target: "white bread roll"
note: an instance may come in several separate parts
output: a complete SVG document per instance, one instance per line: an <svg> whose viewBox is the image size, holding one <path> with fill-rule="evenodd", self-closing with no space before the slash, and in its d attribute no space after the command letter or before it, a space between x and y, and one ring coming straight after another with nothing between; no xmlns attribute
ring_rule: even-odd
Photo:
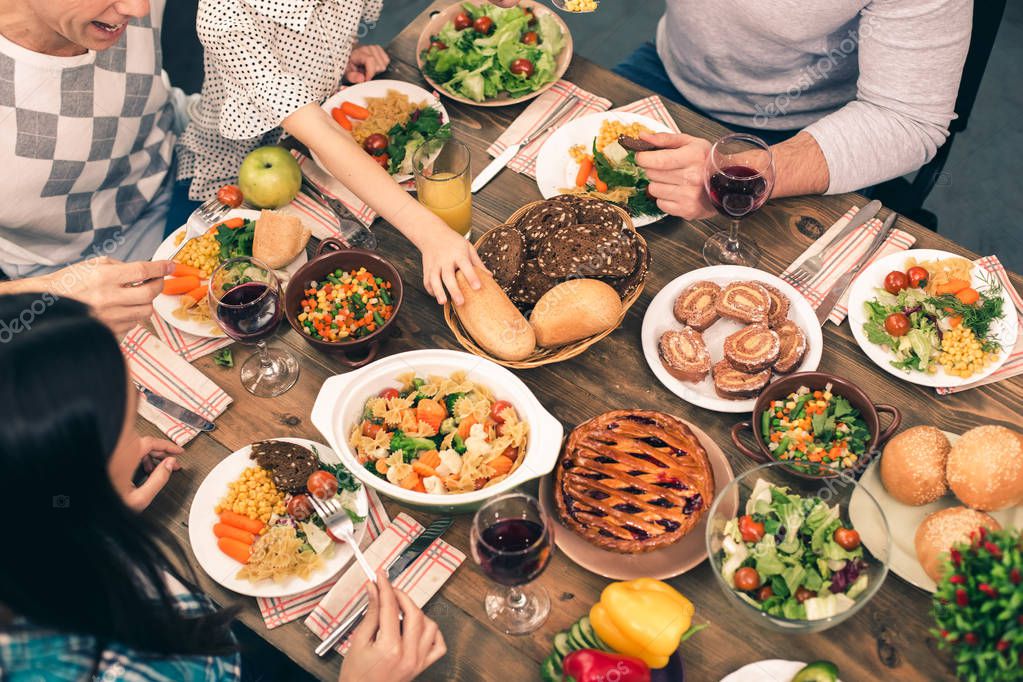
<svg viewBox="0 0 1023 682"><path fill-rule="evenodd" d="M946 464L951 445L943 432L932 426L918 426L906 430L893 437L884 448L880 464L880 476L885 488L892 497L906 505L919 506L930 503L945 495L948 489L946 478Z"/></svg>
<svg viewBox="0 0 1023 682"><path fill-rule="evenodd" d="M295 216L268 210L263 210L255 225L252 247L253 257L264 262L272 269L283 268L293 261L305 248L311 236L311 231Z"/></svg>
<svg viewBox="0 0 1023 682"><path fill-rule="evenodd" d="M476 272L482 286L478 291L471 288L461 271L455 275L465 302L454 308L459 320L476 343L493 356L504 360L515 361L523 360L532 354L536 346L536 341L532 327L494 280L490 274L477 268Z"/></svg>
<svg viewBox="0 0 1023 682"><path fill-rule="evenodd" d="M1023 437L1014 431L997 425L975 427L963 434L952 447L949 453L946 474L949 485L958 498L967 506L984 511L995 511L1023 503Z"/></svg>
<svg viewBox="0 0 1023 682"><path fill-rule="evenodd" d="M615 290L606 283L592 279L572 279L555 286L542 296L534 307L529 321L533 328L538 346L549 348L563 345L598 334L616 326L621 316L622 302Z"/></svg>
<svg viewBox="0 0 1023 682"><path fill-rule="evenodd" d="M1000 530L1000 524L987 514L960 506L937 511L926 518L917 529L914 542L918 560L929 577L937 583L941 578L944 556L953 545L969 541L971 533L984 525L990 530Z"/></svg>

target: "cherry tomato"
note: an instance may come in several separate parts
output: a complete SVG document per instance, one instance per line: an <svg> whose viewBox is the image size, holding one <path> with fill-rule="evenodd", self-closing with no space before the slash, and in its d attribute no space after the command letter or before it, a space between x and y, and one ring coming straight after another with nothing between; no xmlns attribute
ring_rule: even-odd
<svg viewBox="0 0 1023 682"><path fill-rule="evenodd" d="M760 587L761 582L759 575L755 569L751 567L738 568L734 575L733 580L736 589L747 592L755 590Z"/></svg>
<svg viewBox="0 0 1023 682"><path fill-rule="evenodd" d="M389 140L387 136L381 133L373 133L366 138L363 143L363 147L365 151L374 156L378 156L386 151L389 144Z"/></svg>
<svg viewBox="0 0 1023 682"><path fill-rule="evenodd" d="M473 21L467 12L461 12L454 18L454 28L459 31L469 28L473 25Z"/></svg>
<svg viewBox="0 0 1023 682"><path fill-rule="evenodd" d="M326 500L331 498L338 493L338 483L337 479L332 473L323 470L319 470L310 475L307 481L307 489L317 498L321 500Z"/></svg>
<svg viewBox="0 0 1023 682"><path fill-rule="evenodd" d="M741 516L738 524L742 539L746 542L757 542L762 539L765 533L765 527L763 523L755 521L752 516L748 515Z"/></svg>
<svg viewBox="0 0 1023 682"><path fill-rule="evenodd" d="M475 31L485 35L489 34L493 29L494 23L492 19L486 16L481 16L474 21L472 25Z"/></svg>
<svg viewBox="0 0 1023 682"><path fill-rule="evenodd" d="M399 397L400 394L398 390L393 388L386 388L379 392L378 397L388 399L392 398Z"/></svg>
<svg viewBox="0 0 1023 682"><path fill-rule="evenodd" d="M490 414L491 419L498 424L503 424L504 420L501 414L507 409L513 407L508 401L498 400L492 406Z"/></svg>
<svg viewBox="0 0 1023 682"><path fill-rule="evenodd" d="M529 60L524 58L514 59L510 65L509 69L513 74L522 75L528 78L534 74L535 68L534 64Z"/></svg>
<svg viewBox="0 0 1023 682"><path fill-rule="evenodd" d="M382 429L383 427L370 421L364 420L362 426L362 431L363 435L370 438L374 438Z"/></svg>
<svg viewBox="0 0 1023 682"><path fill-rule="evenodd" d="M841 527L835 530L833 538L836 543L844 549L851 552L860 546L860 536L857 530Z"/></svg>
<svg viewBox="0 0 1023 682"><path fill-rule="evenodd" d="M243 203L243 195L241 191L237 186L231 185L226 185L218 190L217 197L220 202L233 208L238 208Z"/></svg>
<svg viewBox="0 0 1023 682"><path fill-rule="evenodd" d="M529 31L522 35L521 42L528 45L535 45L539 43L539 38L537 33L533 31Z"/></svg>
<svg viewBox="0 0 1023 682"><path fill-rule="evenodd" d="M287 502L287 513L297 521L306 521L313 513L313 507L307 495L303 494L299 494L294 496Z"/></svg>
<svg viewBox="0 0 1023 682"><path fill-rule="evenodd" d="M894 337L900 337L905 335L911 327L910 319L903 313L894 313L886 317L884 325L887 332Z"/></svg>
<svg viewBox="0 0 1023 682"><path fill-rule="evenodd" d="M922 288L926 286L929 278L929 273L924 267L914 266L907 271L907 276L910 288Z"/></svg>
<svg viewBox="0 0 1023 682"><path fill-rule="evenodd" d="M437 40L433 40L430 44L430 49L443 50L447 50L447 45L443 41Z"/></svg>
<svg viewBox="0 0 1023 682"><path fill-rule="evenodd" d="M773 589L769 586L765 586L760 588L757 594L757 601L763 602L769 599L774 596Z"/></svg>
<svg viewBox="0 0 1023 682"><path fill-rule="evenodd" d="M390 158L387 153L382 153L372 157L380 166L386 170L389 170L389 164Z"/></svg>
<svg viewBox="0 0 1023 682"><path fill-rule="evenodd" d="M884 284L885 290L892 294L897 294L908 286L909 282L906 274L900 271L892 271L885 277Z"/></svg>
<svg viewBox="0 0 1023 682"><path fill-rule="evenodd" d="M795 596L798 603L802 603L817 595L815 593L801 586L796 590Z"/></svg>

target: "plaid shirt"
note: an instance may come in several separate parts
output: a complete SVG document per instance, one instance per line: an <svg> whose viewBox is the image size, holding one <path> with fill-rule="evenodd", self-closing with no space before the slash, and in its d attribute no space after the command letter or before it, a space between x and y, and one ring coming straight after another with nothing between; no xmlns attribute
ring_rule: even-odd
<svg viewBox="0 0 1023 682"><path fill-rule="evenodd" d="M191 657L161 658L151 657L117 644L100 645L94 637L60 632L36 627L19 616L9 628L0 632L0 680L7 682L53 682L91 679L98 682L167 682L234 681L240 679L240 659L237 654L223 657ZM186 615L197 615L211 611L213 606L205 597L192 595L173 578L168 578L168 584L180 610Z"/></svg>

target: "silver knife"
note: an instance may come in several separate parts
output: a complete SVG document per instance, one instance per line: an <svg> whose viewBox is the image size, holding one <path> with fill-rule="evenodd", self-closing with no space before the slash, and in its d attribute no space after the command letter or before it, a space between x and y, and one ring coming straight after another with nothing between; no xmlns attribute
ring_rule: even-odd
<svg viewBox="0 0 1023 682"><path fill-rule="evenodd" d="M313 197L335 214L339 221L339 228L343 238L350 246L374 251L377 247L377 239L370 229L356 219L347 217L351 213L342 202L325 194L309 180L303 177L302 182L302 187L305 192Z"/></svg>
<svg viewBox="0 0 1023 682"><path fill-rule="evenodd" d="M874 238L864 255L845 273L839 278L829 291L816 311L819 323L823 326L834 307L841 298L859 271L875 254L889 234L898 216L896 212L892 211L884 222L882 228Z"/></svg>
<svg viewBox="0 0 1023 682"><path fill-rule="evenodd" d="M387 566L388 580L393 582L438 538L452 525L453 519L449 517L445 517L433 522L400 554ZM363 594L350 614L316 647L315 652L318 656L323 656L330 651L350 632L359 625L368 607L368 598Z"/></svg>
<svg viewBox="0 0 1023 682"><path fill-rule="evenodd" d="M136 381L134 384L149 404L187 425L201 431L211 431L215 429L215 424L196 413L155 393Z"/></svg>
<svg viewBox="0 0 1023 682"><path fill-rule="evenodd" d="M848 235L875 217L882 207L882 203L878 200L873 200L858 211L852 218L845 227L824 245L817 254L805 260L798 268L809 273L809 277L804 283L811 281L818 276L824 263L831 252Z"/></svg>
<svg viewBox="0 0 1023 682"><path fill-rule="evenodd" d="M570 113L578 101L578 97L573 95L568 98L545 119L539 125L535 130L519 142L511 145L499 155L478 174L471 184L471 192L476 193L481 189L509 163L521 149L528 145L541 135L547 132L559 123L566 116Z"/></svg>

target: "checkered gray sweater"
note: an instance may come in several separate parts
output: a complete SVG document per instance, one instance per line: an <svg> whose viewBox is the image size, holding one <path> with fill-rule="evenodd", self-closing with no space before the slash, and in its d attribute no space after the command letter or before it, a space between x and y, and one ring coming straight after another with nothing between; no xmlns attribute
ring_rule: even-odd
<svg viewBox="0 0 1023 682"><path fill-rule="evenodd" d="M110 49L74 57L56 57L32 52L0 36L0 165L5 179L0 184L0 264L35 265L58 265L109 252L129 238L132 224L142 214L167 177L175 139L172 131L174 114L162 74L159 25L164 3L156 0L148 17L131 20L120 40Z"/></svg>

